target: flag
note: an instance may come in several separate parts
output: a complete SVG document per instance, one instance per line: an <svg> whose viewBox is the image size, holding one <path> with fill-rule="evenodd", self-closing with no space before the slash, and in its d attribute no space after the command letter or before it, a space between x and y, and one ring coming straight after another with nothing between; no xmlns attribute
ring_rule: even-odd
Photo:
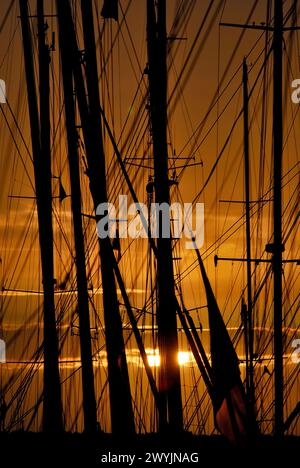
<svg viewBox="0 0 300 468"><path fill-rule="evenodd" d="M229 440L236 445L245 445L252 436L255 428L255 416L249 405L241 379L239 367L239 360L225 325L201 258L199 251L196 249L201 272L206 293L209 318L210 336L211 360L213 383L213 402L215 421L216 428Z"/></svg>
<svg viewBox="0 0 300 468"><path fill-rule="evenodd" d="M104 17L106 19L113 19L117 21L118 21L118 0L104 0L103 9L102 7L101 16Z"/></svg>

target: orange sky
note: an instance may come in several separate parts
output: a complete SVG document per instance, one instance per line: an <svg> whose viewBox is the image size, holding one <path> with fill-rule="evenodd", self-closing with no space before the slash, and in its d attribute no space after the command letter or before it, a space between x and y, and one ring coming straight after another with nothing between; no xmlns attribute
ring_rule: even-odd
<svg viewBox="0 0 300 468"><path fill-rule="evenodd" d="M203 161L203 165L187 168L180 179L179 191L173 189L173 201L192 202L203 186L242 106L241 80L242 76L241 63L261 35L260 31L247 31L241 41L219 91L222 96L210 115L197 138L198 144L205 138L199 149L194 153L192 134L206 114L241 33L239 29L219 28L219 21L245 23L254 1L227 0L212 28L205 27L193 54L203 41L204 46L190 74L185 71L184 100L180 98L169 122L171 147L182 157L195 156L195 162ZM37 218L33 209L34 201L30 199L16 200L8 197L12 195L35 196L31 184L33 178L25 80L18 6L16 1L6 24L0 34L0 79L6 80L8 105L1 108L0 123L0 188L0 234L1 282L7 288L37 291L42 287L37 239ZM233 328L240 324L240 306L241 292L246 284L245 264L221 262L215 270L213 259L215 254L224 257L245 257L245 234L242 226L243 204L220 203L220 200L244 200L243 149L243 123L241 118L218 166L206 189L198 201L205 203L205 242L202 250L206 266L224 316ZM146 65L146 28L145 1L132 0L126 16L128 28L124 25L107 68L108 81L101 81L101 88L105 109L118 141L142 73ZM292 49L286 34L287 47L284 56L285 109L284 114L286 144L284 156L284 175L293 170L284 180L291 181L284 189L285 231L292 223L289 214L299 195L299 157L297 149L299 142L299 132L290 128L295 117L295 130L299 124L298 107L291 102L291 81L300 76L299 52L295 38ZM266 144L263 158L265 165L265 179L259 178L260 164L261 99L262 81L261 77L250 101L251 194L253 201L270 189L272 166L272 84L271 80L272 64L271 60L267 70L268 85L266 110ZM56 50L52 56L55 98L52 103L53 120L57 133L53 132L53 174L60 176L67 193L69 189L68 168L66 164L66 143L63 135L64 127L59 124L62 101L61 85L59 81L59 61L58 38L56 36ZM140 308L145 300L145 290L147 241L138 241L124 256L120 266L129 288L139 289L139 293L131 293L132 303ZM55 226L55 274L58 282L63 281L71 264L69 247L73 249L70 203L68 198L62 205L54 199L54 211L63 226L64 234ZM208 0L198 0L186 30L181 32L186 39L175 44L176 57L170 71L169 88L171 92L209 3ZM200 275L190 267L195 260L195 254L181 249L179 253L182 260L175 268L175 274L190 272L182 285L187 307L191 308L205 304L200 284ZM3 325L8 327L24 323L36 309L41 299L22 299L6 294L2 301ZM271 204L266 202L259 231L256 230L257 216L253 216L253 251L260 258L272 233ZM91 246L89 262L90 280L95 288L101 288L94 226L86 220L87 244ZM145 201L149 170L138 171L132 166L128 171L140 200ZM264 46L263 36L248 58L249 70L249 89L253 86L262 62L261 58L256 61ZM299 275L292 266L285 267L285 280L292 286L286 301L285 311L299 296ZM115 199L114 190L120 179L120 169L111 164L112 149L106 136L111 202ZM288 258L299 256L299 222L286 245ZM266 22L266 0L260 0L249 22ZM122 156L142 156L150 137L148 133L139 147L124 148ZM136 113L146 86L146 80L129 115L127 129L139 117ZM85 213L91 212L91 202L88 193L88 184L82 168L82 181ZM117 24L110 23L103 37L103 48L107 52L111 38L116 34ZM271 301L267 294L257 308L257 326L261 326L264 310ZM178 0L168 0L168 30L172 22ZM0 23L9 5L10 0L2 0L0 4ZM20 149L23 162L17 152L6 122L5 115ZM257 270L255 280L257 285L267 270L263 264ZM72 300L62 322L70 323L70 312L76 305ZM55 19L49 18L49 42L52 31L56 32ZM78 352L78 343L64 350L66 355ZM46 0L47 14L53 14L54 1ZM240 227L235 234L225 234L235 222ZM128 0L120 0L122 10L126 11ZM54 180L54 196L58 195L58 182ZM11 352L18 354L18 345L11 345ZM17 130L13 115L16 116L22 135ZM272 318L269 313L266 325L271 326ZM285 12L292 3L290 0L285 2ZM74 267L71 272L71 281L75 281ZM109 107L107 85L110 93L111 102ZM221 113L219 124L212 126ZM200 319L207 325L206 314ZM100 30L104 27L102 19L99 24ZM299 317L293 325L299 327ZM96 4L100 7L103 1L97 0ZM101 308L99 298L94 302ZM30 177L30 181L24 169L24 164ZM129 246L125 241L123 251ZM36 313L36 321L41 319Z"/></svg>

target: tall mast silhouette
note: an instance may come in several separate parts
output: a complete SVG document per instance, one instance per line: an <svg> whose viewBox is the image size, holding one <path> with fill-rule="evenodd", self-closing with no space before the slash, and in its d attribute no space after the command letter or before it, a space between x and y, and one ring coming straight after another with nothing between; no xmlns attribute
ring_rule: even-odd
<svg viewBox="0 0 300 468"><path fill-rule="evenodd" d="M273 31L273 128L273 243L266 246L266 251L272 254L273 274L274 310L274 356L275 396L274 402L275 412L274 431L276 436L282 436L284 432L284 413L283 350L282 295L282 274L283 256L284 248L282 234L282 171L283 149L283 35L284 31L291 30L290 31L299 29L297 26L285 28L283 22L283 4L282 0L274 0L274 28L267 25L242 25L226 23L220 23L221 26L228 26L262 30L269 29Z"/></svg>
<svg viewBox="0 0 300 468"><path fill-rule="evenodd" d="M283 63L282 59L283 49L283 2L280 0L274 0L274 33L273 44L274 86L273 109L273 145L274 157L273 161L274 169L273 217L274 227L273 261L274 295L274 351L275 363L274 367L275 375L275 434L279 436L283 435L283 343L282 320L282 255L284 248L282 241L282 168L283 146L283 110L282 95L283 73Z"/></svg>
<svg viewBox="0 0 300 468"><path fill-rule="evenodd" d="M65 117L67 135L69 168L71 188L71 203L73 219L73 225L76 255L75 259L77 278L78 302L79 330L82 368L82 388L83 400L84 422L85 431L90 432L95 432L97 427L97 416L93 368L90 326L89 305L88 285L86 273L86 261L81 209L82 204L79 165L78 142L78 135L76 125L76 120L73 84L72 61L67 49L64 45L62 36L60 42L61 62L63 81L65 109Z"/></svg>
<svg viewBox="0 0 300 468"><path fill-rule="evenodd" d="M246 59L244 59L243 66L243 84L244 106L244 150L245 184L246 214L246 238L247 260L247 308L245 321L246 327L246 348L248 345L248 349L246 349L247 379L246 379L248 395L252 404L255 402L254 381L253 354L253 325L252 302L252 283L251 252L251 226L250 187L250 167L249 144L249 105L248 82L248 69Z"/></svg>
<svg viewBox="0 0 300 468"><path fill-rule="evenodd" d="M54 294L53 238L52 213L51 155L50 144L49 77L50 52L45 40L45 29L43 0L37 0L38 21L39 69L40 115L38 109L37 93L34 69L32 42L28 12L28 0L19 0L20 9L27 89L31 134L38 219L41 257L44 301L43 307L44 327L44 381L43 430L49 432L58 432L63 430L60 380L58 358L58 341L56 325Z"/></svg>
<svg viewBox="0 0 300 468"><path fill-rule="evenodd" d="M164 238L162 231L162 212L160 212L158 219L160 230L157 241L157 270L158 292L157 320L158 330L158 341L161 364L159 370L159 389L162 409L160 425L163 431L167 425L173 431L179 431L183 429L182 403L181 397L180 372L178 361L178 343L176 310L177 304L175 294L172 249L172 243L171 238ZM150 109L153 143L155 190L155 200L157 204L170 204L170 183L168 173L167 113L167 65L166 0L158 0L156 9L154 0L147 0L147 26ZM170 223L170 213L167 218L163 221Z"/></svg>
<svg viewBox="0 0 300 468"><path fill-rule="evenodd" d="M91 2L85 1L82 5L85 48L85 59L87 86L87 93L83 80L80 58L69 0L57 0L57 7L59 26L61 37L61 46L66 47L66 51L71 57L83 132L84 135L91 195L92 195L95 212L100 204L108 202L106 183L106 173L105 156L103 144L97 67L95 47L95 40ZM106 345L108 365L108 375L112 431L116 434L129 434L135 431L128 371L125 352L125 346L114 272L114 255L110 238L99 239L102 282Z"/></svg>

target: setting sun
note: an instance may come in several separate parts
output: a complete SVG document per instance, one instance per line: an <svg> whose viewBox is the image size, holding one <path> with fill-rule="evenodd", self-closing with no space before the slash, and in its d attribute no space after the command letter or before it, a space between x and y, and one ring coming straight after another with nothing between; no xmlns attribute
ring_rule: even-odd
<svg viewBox="0 0 300 468"><path fill-rule="evenodd" d="M159 367L161 362L161 361L158 348L154 350L149 350L147 353L148 360L150 367ZM190 352L187 352L182 351L178 352L178 364L182 366L188 364L193 358Z"/></svg>

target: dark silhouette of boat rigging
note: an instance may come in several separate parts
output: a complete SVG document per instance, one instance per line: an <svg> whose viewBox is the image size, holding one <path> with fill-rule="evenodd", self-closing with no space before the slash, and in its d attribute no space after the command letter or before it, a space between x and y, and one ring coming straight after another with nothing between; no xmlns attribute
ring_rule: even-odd
<svg viewBox="0 0 300 468"><path fill-rule="evenodd" d="M23 269L17 263L12 281L2 273L0 332L3 323L14 323L14 303L20 295L27 320L7 338L7 363L0 364L1 380L0 426L3 432L10 433L19 430L48 433L52 436L66 432L85 432L93 438L109 432L119 440L135 435L158 434L171 440L191 432L198 436L221 434L235 446L250 446L268 434L282 440L284 435L300 435L298 378L299 366L290 367L288 355L291 344L299 335L299 244L296 233L299 228L299 160L287 170L282 160L292 131L285 126L284 55L297 32L298 1L293 1L289 9L280 1L267 2L266 23L252 24L256 1L246 24L222 22L225 4L213 0L203 7L203 18L192 45L183 46L196 2L173 2L176 6L174 19L170 28L170 2L163 0L142 1L146 14L146 44L140 61L126 20L131 3L103 0L101 9L93 0L18 1L20 34L25 73L27 104L24 131L30 134L29 156L34 170L28 169L31 187L24 193L11 187L9 207L27 202L36 214L35 237L27 238L33 214L24 215L25 238L18 241L26 246L27 278L33 278L35 265L39 268L39 288L30 290L17 285ZM248 31L261 36L264 47L260 51L256 42L246 58L235 73L243 97L223 147L218 147L216 159L197 159L197 149L202 143L202 131L216 106L221 106L223 95L230 89L229 67L219 79L218 90L206 115L178 156L172 141L171 117L183 95L183 89L198 62L206 29L211 29L216 23L224 35L235 29L242 37ZM139 203L166 205L181 200L180 187L187 170L206 171L193 202L194 207L216 176L220 186L215 202L225 183L220 180L218 165L230 147L233 134L240 120L242 124L242 178L243 200L225 200L229 212L236 202L244 211L237 221L245 256L222 256L224 240L234 235L232 226L204 252L191 233L195 248L189 251L189 263L182 267L183 250L179 239L173 236L176 218L171 211L158 213L159 229L157 239L150 235L151 214L146 218ZM121 62L120 42L126 32L135 51L130 60L138 62L138 88L123 127L116 129L115 52ZM99 205L117 200L124 193L137 206L135 214L148 236L131 240L122 236L122 219L117 219L115 239L97 237L96 226L104 218L96 212ZM228 267L228 275L233 274L233 263L245 268L243 291L236 293L234 280L230 291L221 291L234 299L220 302L206 261L213 254L216 269ZM258 187L257 200L251 200L251 177L264 177L267 165L271 167L270 183L266 191L264 182ZM260 118L260 159L254 161L252 135L255 120ZM181 70L177 73L176 55L187 46ZM230 302L234 308L226 319L222 307ZM164 221L170 226L171 236L165 236L161 227ZM267 113L272 108L272 131L268 132ZM221 125L226 105L211 127ZM25 147L18 131L13 144ZM198 294L202 299L190 306L190 297ZM188 298L185 283L190 278L192 286ZM192 97L201 103L202 88ZM119 87L130 79L119 75ZM267 144L271 150L271 159L266 162ZM17 11L10 6L6 19ZM231 326L233 313L239 325ZM32 302L29 314L25 299ZM234 49L229 64L237 55ZM290 182L290 193L284 191Z"/></svg>

